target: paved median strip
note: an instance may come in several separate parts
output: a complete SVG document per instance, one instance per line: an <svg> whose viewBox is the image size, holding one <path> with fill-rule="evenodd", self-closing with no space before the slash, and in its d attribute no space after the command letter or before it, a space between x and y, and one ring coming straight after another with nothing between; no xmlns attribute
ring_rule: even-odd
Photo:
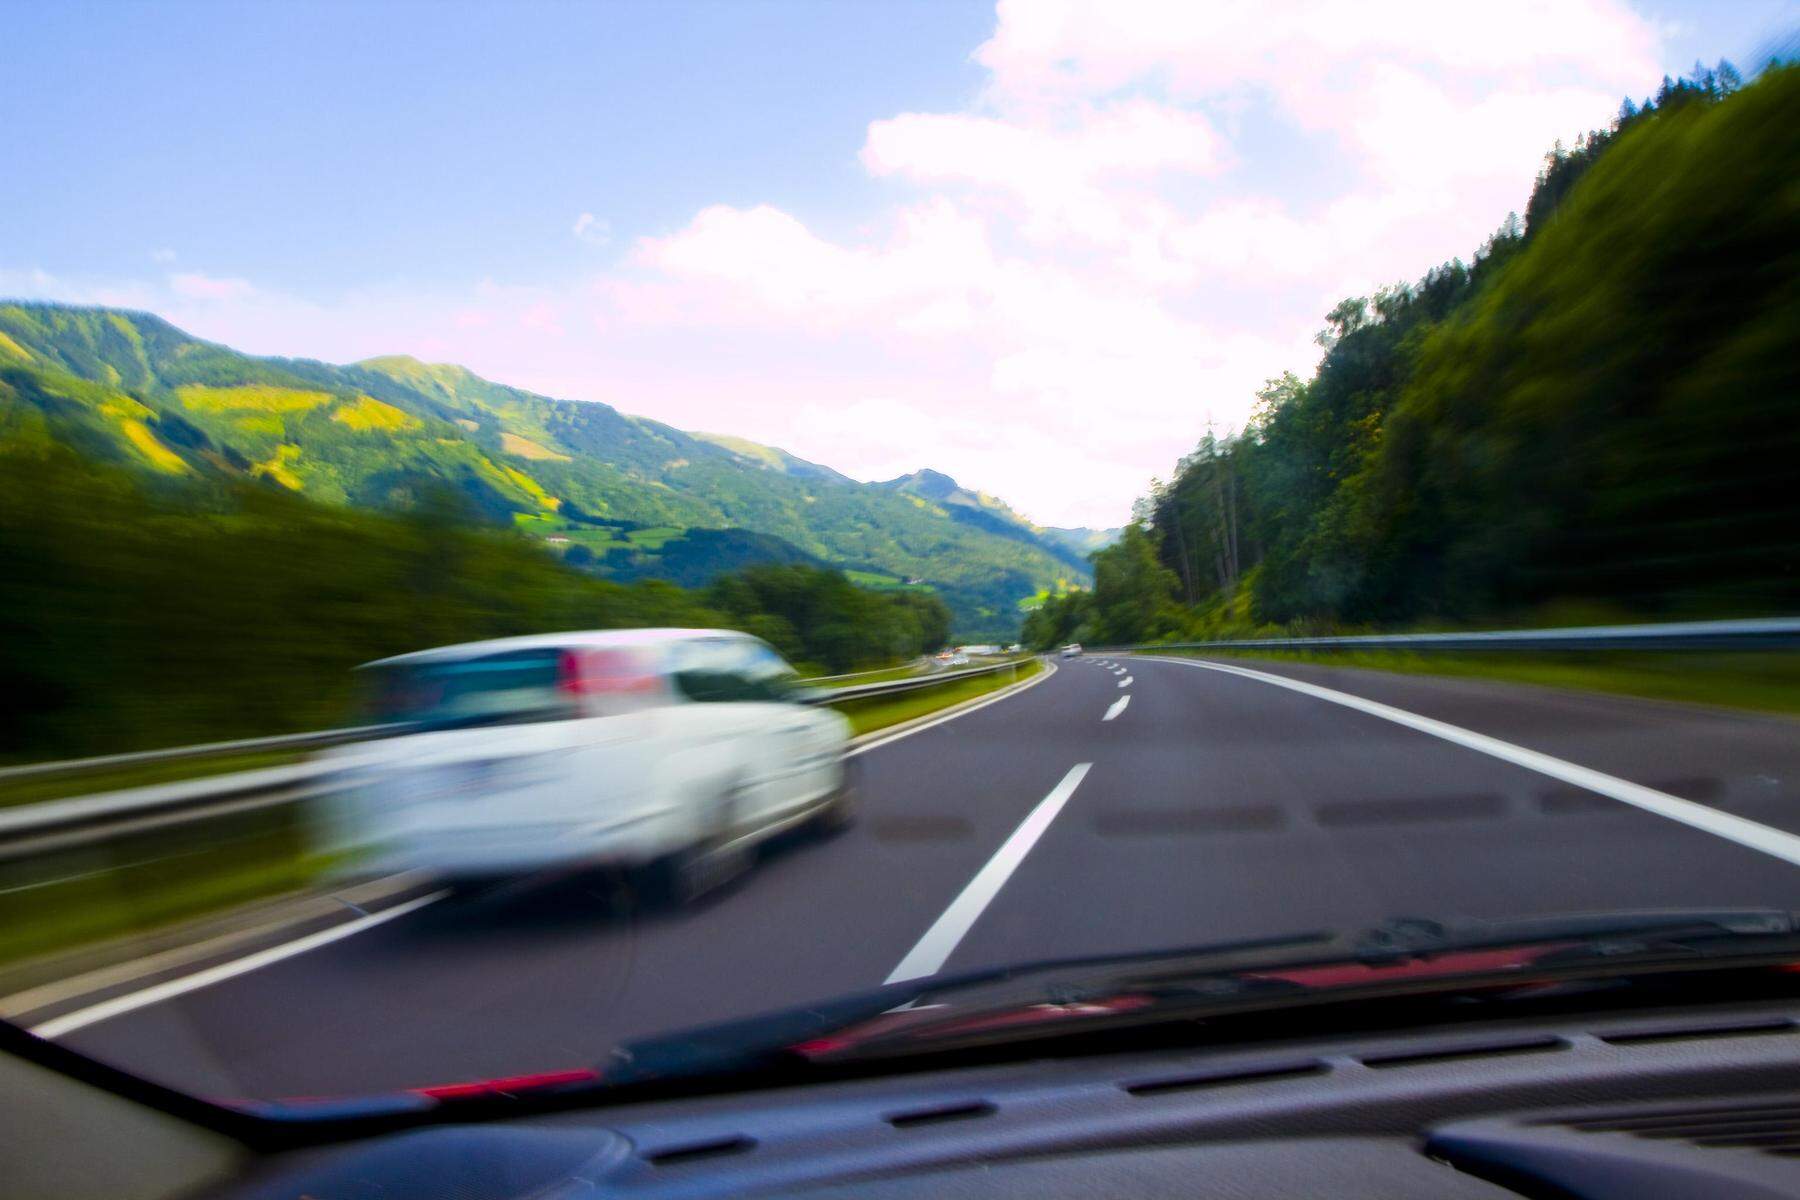
<svg viewBox="0 0 1800 1200"><path fill-rule="evenodd" d="M1054 820L1090 770L1092 763L1077 763L1021 823L883 982L891 984L929 976L937 972Z"/></svg>
<svg viewBox="0 0 1800 1200"><path fill-rule="evenodd" d="M1333 703L1418 731L1686 825L1800 866L1800 836L1737 816L1474 731L1350 694L1270 673L1208 661L1160 658L1153 660L1241 676Z"/></svg>

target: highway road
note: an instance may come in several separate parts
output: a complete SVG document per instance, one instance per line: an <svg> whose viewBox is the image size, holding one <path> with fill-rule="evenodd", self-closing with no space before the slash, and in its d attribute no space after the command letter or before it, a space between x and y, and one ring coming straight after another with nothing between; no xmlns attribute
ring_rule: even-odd
<svg viewBox="0 0 1800 1200"><path fill-rule="evenodd" d="M181 993L58 1033L71 1046L186 1088L221 1097L314 1095L432 1084L596 1064L617 1040L871 988L888 980L1045 957L1121 952L1314 929L1366 927L1392 917L1502 917L1619 907L1800 904L1800 723L1491 683L1241 661L1220 670L1192 662L1087 656L1007 698L864 752L862 820L834 840L790 839L726 894L687 912L641 915L604 879L579 879L465 903L437 902L287 958Z"/></svg>

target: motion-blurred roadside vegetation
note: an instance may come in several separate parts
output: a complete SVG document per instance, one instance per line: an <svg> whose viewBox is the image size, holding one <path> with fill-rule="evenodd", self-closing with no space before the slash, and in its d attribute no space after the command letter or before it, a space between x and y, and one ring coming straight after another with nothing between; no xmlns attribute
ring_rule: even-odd
<svg viewBox="0 0 1800 1200"><path fill-rule="evenodd" d="M949 612L935 594L859 589L836 571L803 565L759 565L693 592L657 580L618 584L579 572L518 535L482 525L450 490L403 514L378 514L315 504L270 485L155 482L89 462L16 424L0 433L0 759L45 759L329 727L358 719L354 666L381 656L444 643L554 630L654 625L735 627L753 631L806 671L848 671L937 650L949 636Z"/></svg>
<svg viewBox="0 0 1800 1200"><path fill-rule="evenodd" d="M1095 588L1048 598L1027 620L1024 640L1040 649L1071 640L1107 644L1292 632L1559 622L1559 618L1661 619L1789 613L1800 598L1800 66L1772 64L1749 86L1724 62L1663 86L1640 106L1627 99L1613 125L1548 154L1523 220L1511 215L1469 264L1449 262L1418 281L1338 304L1318 339L1326 353L1310 381L1288 375L1267 384L1249 428L1221 439L1209 433L1166 484L1156 484L1117 544L1095 555Z"/></svg>

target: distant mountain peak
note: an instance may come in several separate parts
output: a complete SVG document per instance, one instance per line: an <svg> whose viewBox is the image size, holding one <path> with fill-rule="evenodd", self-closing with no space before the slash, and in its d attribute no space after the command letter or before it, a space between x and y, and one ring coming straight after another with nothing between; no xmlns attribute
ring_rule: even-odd
<svg viewBox="0 0 1800 1200"><path fill-rule="evenodd" d="M962 503L979 504L979 498L976 493L966 491L953 477L930 468L921 469L884 481L878 482L874 485L892 491L907 493L939 503Z"/></svg>
<svg viewBox="0 0 1800 1200"><path fill-rule="evenodd" d="M126 469L281 488L325 504L380 509L409 507L432 495L452 495L482 520L511 526L559 555L579 545L589 570L621 578L655 575L692 583L748 562L818 562L842 568L867 586L902 586L919 579L951 603L962 633L1009 637L1021 600L1088 575L1086 560L1040 535L997 500L963 488L948 475L925 468L884 485L860 482L780 449L731 435L693 434L592 401L561 400L484 379L466 368L393 353L342 366L301 358L258 358L191 337L158 317L113 309L0 302L0 430L71 446Z"/></svg>

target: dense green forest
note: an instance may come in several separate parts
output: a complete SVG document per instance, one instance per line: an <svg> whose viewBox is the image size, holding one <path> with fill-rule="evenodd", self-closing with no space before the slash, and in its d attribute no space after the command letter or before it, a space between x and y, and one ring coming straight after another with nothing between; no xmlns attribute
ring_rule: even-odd
<svg viewBox="0 0 1800 1200"><path fill-rule="evenodd" d="M1755 615L1791 611L1800 597L1800 67L1772 65L1749 86L1726 64L1664 85L1640 105L1627 99L1613 125L1550 151L1522 219L1511 215L1470 263L1450 262L1412 283L1343 301L1327 316L1316 374L1270 380L1246 429L1221 439L1210 435L1137 505L1134 522L1114 545L1094 555L1095 587L1051 598L1028 618L1025 639L1040 648L1069 640L1116 643L1245 633L1551 620L1572 613L1640 618Z"/></svg>
<svg viewBox="0 0 1800 1200"><path fill-rule="evenodd" d="M52 305L0 303L0 434L28 425L83 456L152 477L253 481L328 504L377 511L404 511L427 492L451 488L488 524L511 526L588 574L621 580L663 578L693 586L752 563L813 563L931 587L951 605L963 636L1009 640L1016 629L1019 602L1046 588L1087 582L1084 552L1026 521L1001 503L929 471L871 485L746 439L686 432L595 403L558 400L489 382L460 367L387 356L345 366L250 356L197 339L149 314Z"/></svg>
<svg viewBox="0 0 1800 1200"><path fill-rule="evenodd" d="M858 589L840 571L805 565L758 565L693 592L656 580L621 585L576 571L521 537L480 524L462 493L447 488L404 513L371 513L310 502L285 491L241 483L157 482L80 458L62 446L13 430L0 451L0 757L47 758L325 727L356 718L355 665L374 658L443 643L563 629L657 625L738 627L755 632L809 671L843 671L933 651L949 637L950 611L934 593Z"/></svg>

